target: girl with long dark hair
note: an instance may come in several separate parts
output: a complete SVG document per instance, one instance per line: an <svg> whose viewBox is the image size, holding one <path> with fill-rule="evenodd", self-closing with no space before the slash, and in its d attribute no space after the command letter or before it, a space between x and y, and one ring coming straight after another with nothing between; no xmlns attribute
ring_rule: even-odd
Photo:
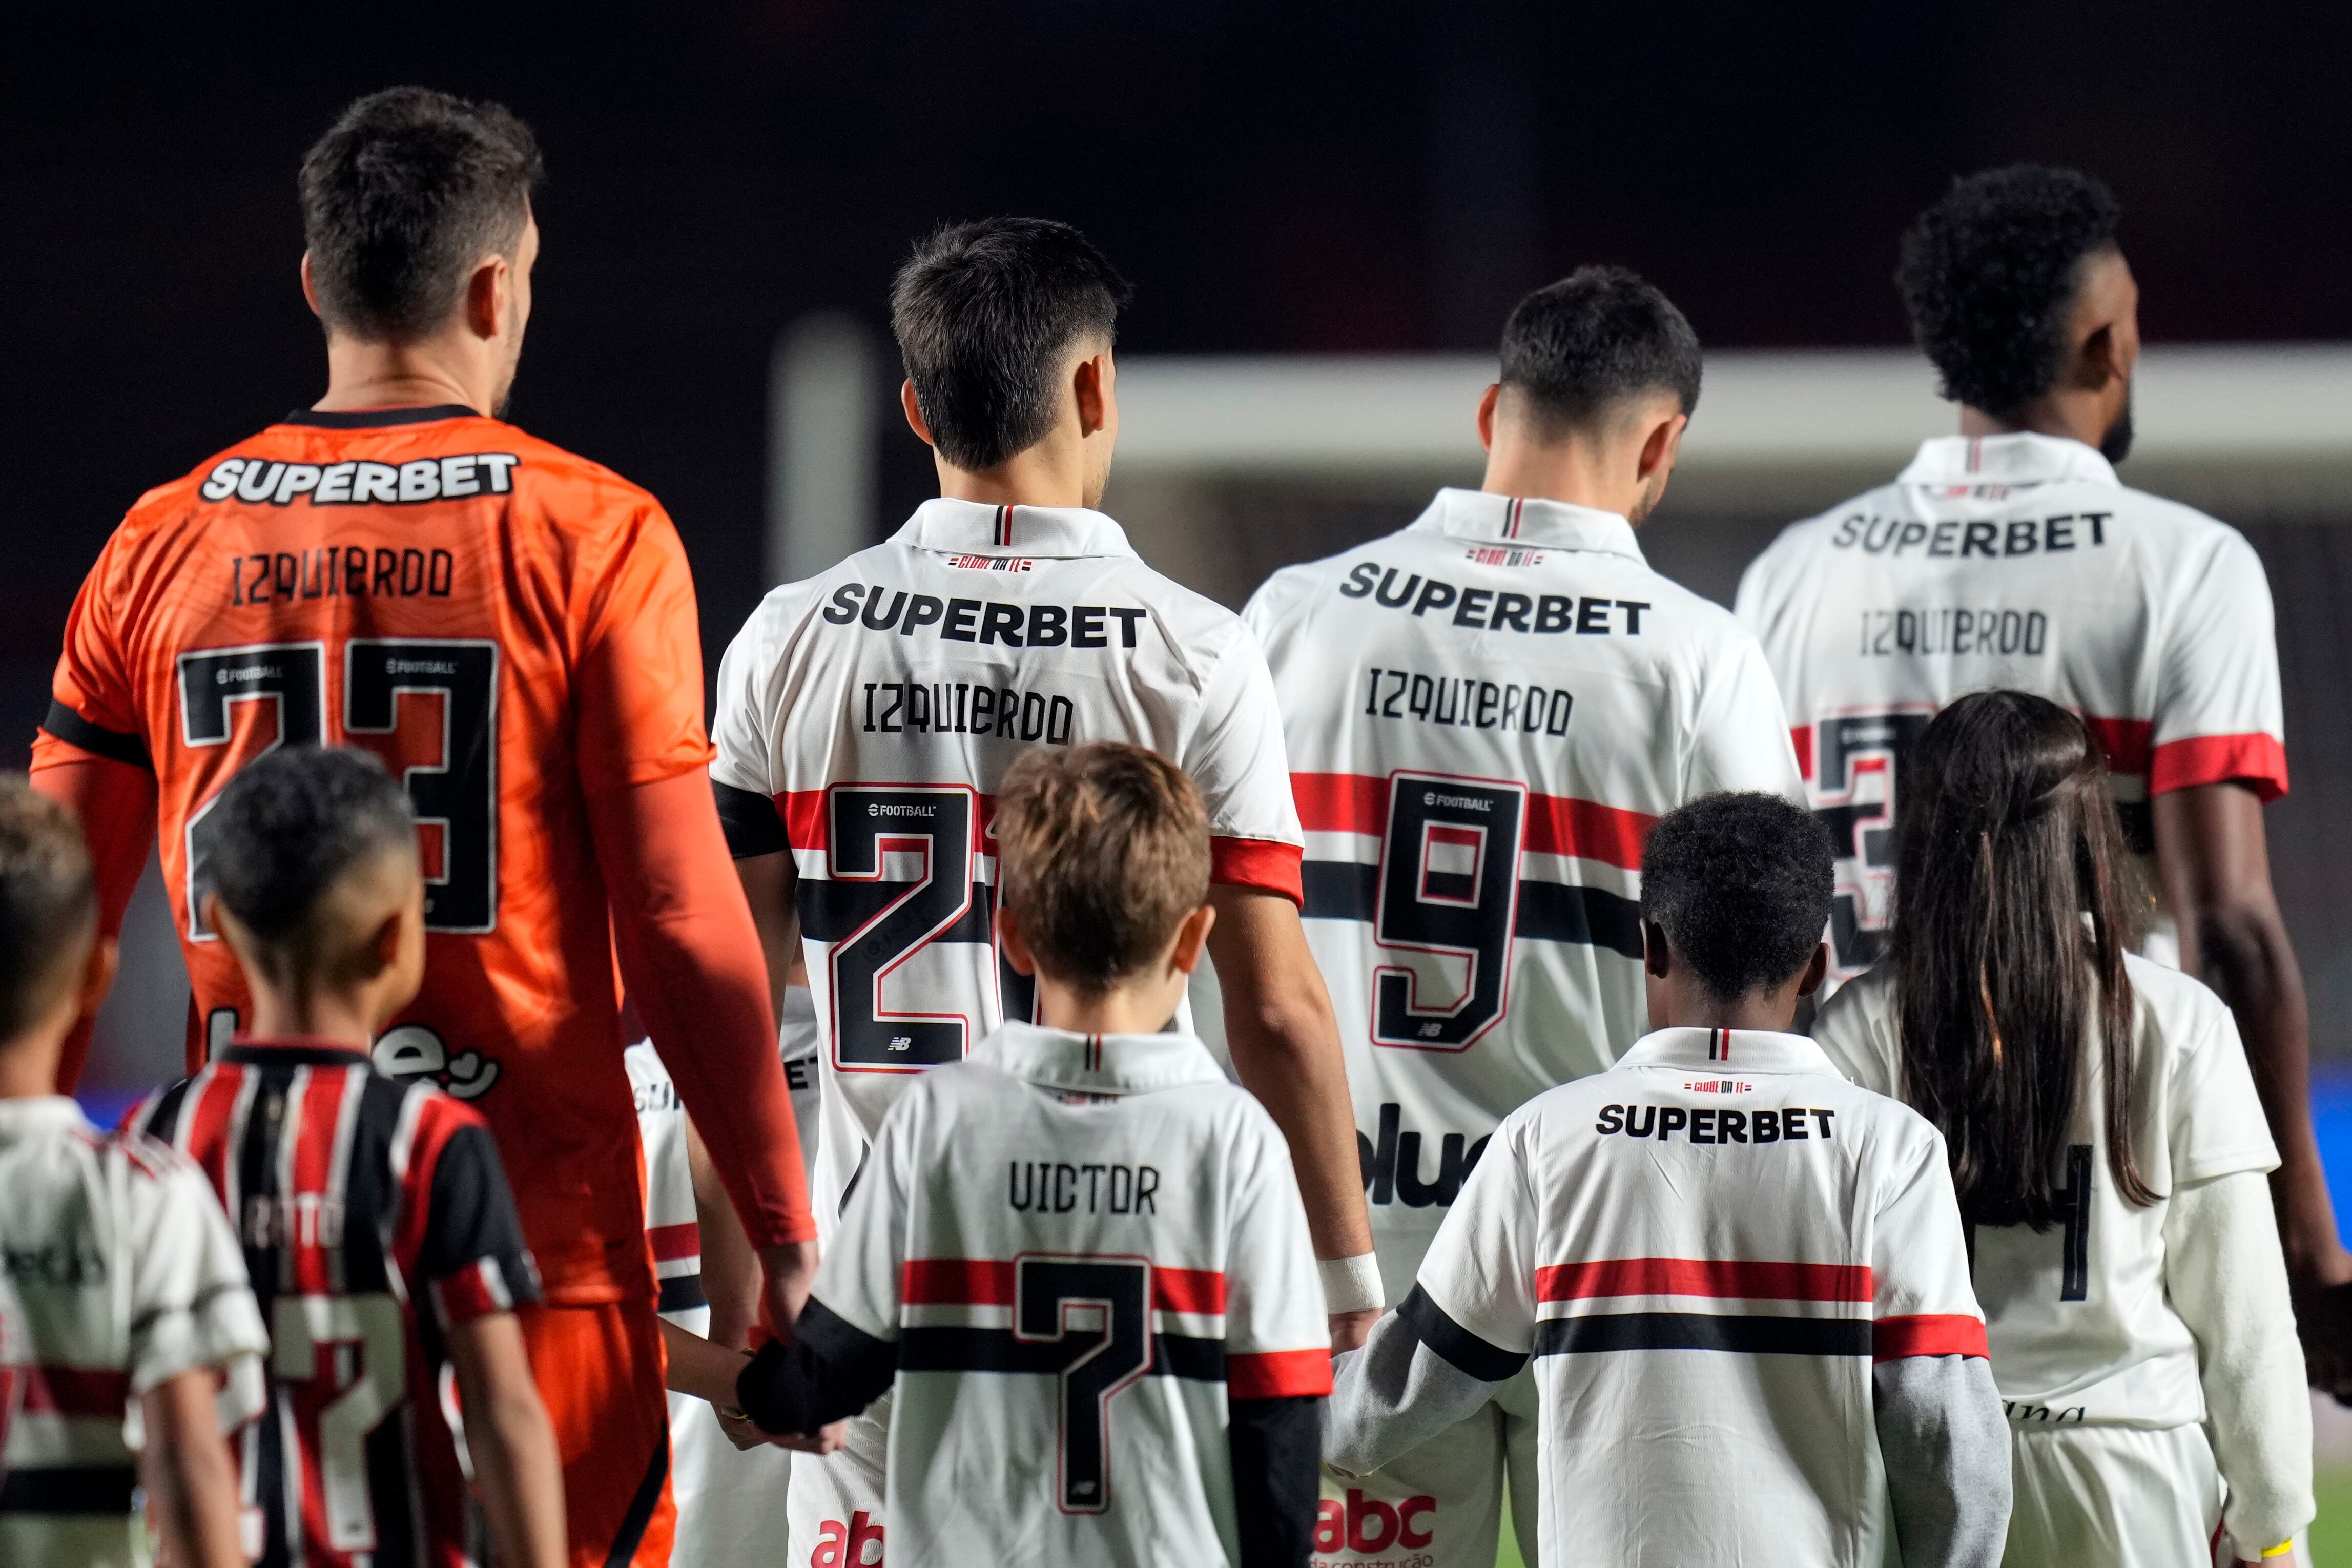
<svg viewBox="0 0 2352 1568"><path fill-rule="evenodd" d="M2130 952L2147 896L2137 889L2098 749L2080 719L2044 699L2011 690L1969 695L1943 710L1916 742L1897 792L1895 917L1887 960L1825 1004L1815 1032L1822 1047L1856 1083L1903 1098L1943 1132L2012 1438L2013 1507L2006 1563L2154 1568L2211 1563L2219 1529L2241 1559L2288 1556L2286 1542L2312 1519L2309 1406L2265 1174L2279 1164L2231 1015L2203 984Z"/></svg>

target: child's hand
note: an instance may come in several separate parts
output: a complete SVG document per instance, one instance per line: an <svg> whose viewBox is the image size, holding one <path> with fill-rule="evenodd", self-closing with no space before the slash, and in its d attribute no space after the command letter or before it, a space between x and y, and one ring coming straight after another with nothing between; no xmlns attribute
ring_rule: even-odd
<svg viewBox="0 0 2352 1568"><path fill-rule="evenodd" d="M769 1434L748 1417L714 1408L714 1414L725 1436L739 1450L745 1451L762 1446L770 1446L820 1455L834 1453L845 1446L845 1422L835 1423L811 1436Z"/></svg>

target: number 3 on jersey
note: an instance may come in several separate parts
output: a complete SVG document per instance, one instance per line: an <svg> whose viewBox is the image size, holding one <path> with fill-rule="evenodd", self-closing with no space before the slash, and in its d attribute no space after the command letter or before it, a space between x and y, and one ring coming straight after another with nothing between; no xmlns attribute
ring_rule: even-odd
<svg viewBox="0 0 2352 1568"><path fill-rule="evenodd" d="M1380 1046L1454 1051L1465 1048L1500 1020L1507 997L1528 791L1523 784L1399 772L1390 778L1390 805L1379 873L1374 936L1381 948L1423 956L1422 962L1380 967L1373 977L1372 1038Z"/></svg>
<svg viewBox="0 0 2352 1568"><path fill-rule="evenodd" d="M480 933L495 930L497 911L497 644L480 640L367 639L346 644L341 684L343 736L347 743L374 752L406 789L416 813L426 879L425 927L434 932ZM278 746L323 743L329 733L325 644L313 641L190 651L177 658L182 743L191 749L252 746L234 765L240 767ZM202 911L210 886L209 800L188 818L185 849L187 910L191 939L211 940ZM238 727L236 719L241 703L270 709L275 725Z"/></svg>

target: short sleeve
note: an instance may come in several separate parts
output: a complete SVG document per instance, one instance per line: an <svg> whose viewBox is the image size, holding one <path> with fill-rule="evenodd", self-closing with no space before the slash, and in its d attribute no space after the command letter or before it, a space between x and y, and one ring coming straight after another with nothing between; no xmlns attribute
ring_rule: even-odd
<svg viewBox="0 0 2352 1568"><path fill-rule="evenodd" d="M2167 1092L2169 1111L2168 1142L2174 1187L2244 1172L2270 1172L2281 1163L2253 1082L2249 1063L2234 1018L2220 999L2200 987L2194 1039L2178 1058Z"/></svg>
<svg viewBox="0 0 2352 1568"><path fill-rule="evenodd" d="M591 791L621 788L660 781L707 764L711 755L702 720L704 700L698 611L688 563L671 521L648 500L636 518L617 532L611 557L585 601L576 699L580 778Z"/></svg>
<svg viewBox="0 0 2352 1568"><path fill-rule="evenodd" d="M2179 600L2172 606L2159 655L2149 772L2151 794L2232 781L2246 782L2266 801L2285 795L2288 784L2273 601L2260 559L2242 536L2223 530L2223 539L2197 571L2181 573Z"/></svg>
<svg viewBox="0 0 2352 1568"><path fill-rule="evenodd" d="M428 1216L415 1268L433 1303L436 1319L445 1330L541 1299L536 1268L524 1241L515 1204L489 1131L471 1117L443 1142L431 1173Z"/></svg>
<svg viewBox="0 0 2352 1568"><path fill-rule="evenodd" d="M767 694L776 675L768 623L773 613L770 603L761 604L738 632L722 656L718 677L711 738L714 751L709 771L716 784L761 797L772 797L783 785L773 774L772 714Z"/></svg>
<svg viewBox="0 0 2352 1568"><path fill-rule="evenodd" d="M115 614L128 594L119 581L124 548L120 531L107 544L80 588L68 619L60 657L53 676L51 706L40 728L45 737L90 753L145 767L152 766L128 649Z"/></svg>
<svg viewBox="0 0 2352 1568"><path fill-rule="evenodd" d="M1726 646L1717 649L1704 671L1689 741L1683 798L1686 800L1726 791L1752 791L1776 795L1803 805L1806 798L1781 696L1756 638L1744 628L1731 628Z"/></svg>
<svg viewBox="0 0 2352 1568"><path fill-rule="evenodd" d="M1234 1147L1234 1204L1225 1267L1225 1339L1228 1395L1235 1400L1325 1395L1331 1391L1331 1371L1325 1306L1310 1235L1287 1148L1271 1121L1252 1105L1253 1115Z"/></svg>
<svg viewBox="0 0 2352 1568"><path fill-rule="evenodd" d="M1880 972L1873 972L1843 985L1820 1008L1812 1037L1840 1073L1856 1086L1890 1098L1897 1097L1900 1055L1892 991Z"/></svg>
<svg viewBox="0 0 2352 1568"><path fill-rule="evenodd" d="M1212 882L1273 891L1303 905L1303 839L1293 798L1281 718L1271 677L1255 637L1240 629L1203 686L1202 714L1184 755L1174 759L1194 779L1206 806L1212 833Z"/></svg>
<svg viewBox="0 0 2352 1568"><path fill-rule="evenodd" d="M1912 1112L1900 1111L1914 1136L1901 1137L1895 1128L1881 1133L1899 1143L1872 1225L1873 1360L1884 1362L1916 1356L1988 1356L1986 1328L1971 1283L1969 1253L1942 1138Z"/></svg>
<svg viewBox="0 0 2352 1568"><path fill-rule="evenodd" d="M221 1411L225 1427L248 1418L260 1409L259 1359L270 1345L247 1279L242 1251L212 1188L197 1167L151 1140L127 1140L119 1157L129 1163L125 1184L131 1202L124 1237L131 1272L130 1388L133 1402L173 1379L197 1368L215 1368L228 1374Z"/></svg>
<svg viewBox="0 0 2352 1568"><path fill-rule="evenodd" d="M1539 1261L1534 1254L1538 1206L1528 1177L1525 1116L1517 1112L1498 1129L1445 1216L1423 1260L1415 1289L1450 1324L1502 1357L1526 1357L1533 1348L1538 1314ZM1422 1337L1458 1367L1476 1373L1465 1358L1433 1340L1425 1325L1415 1325Z"/></svg>
<svg viewBox="0 0 2352 1568"><path fill-rule="evenodd" d="M954 1289L961 1281L938 1277L961 1268L964 1259L908 1259L906 1245L909 1192L925 1165L923 1117L937 1078L971 1068L940 1068L899 1098L887 1114L848 1194L830 1247L824 1251L812 1293L844 1321L873 1339L896 1342L899 1336L900 1306L912 1282L941 1299L962 1300L972 1299Z"/></svg>

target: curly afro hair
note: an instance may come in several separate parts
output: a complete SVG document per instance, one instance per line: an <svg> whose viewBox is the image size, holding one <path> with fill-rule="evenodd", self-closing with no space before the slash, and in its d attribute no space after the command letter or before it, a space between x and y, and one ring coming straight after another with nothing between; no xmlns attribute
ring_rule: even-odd
<svg viewBox="0 0 2352 1568"><path fill-rule="evenodd" d="M2018 165L1968 175L1919 216L1903 237L1895 277L1918 345L1939 372L1944 397L2003 417L2053 385L2063 365L2067 321L2084 258L2113 247L2121 210L2112 192L2100 181L2069 169Z"/></svg>
<svg viewBox="0 0 2352 1568"><path fill-rule="evenodd" d="M1833 850L1827 830L1812 814L1776 795L1759 793L1725 793L1700 798L1664 816L1651 830L1643 853L1642 914L1664 930L1675 953L1690 963L1715 998L1728 1003L1788 982L1803 969L1823 937L1834 894Z"/></svg>

